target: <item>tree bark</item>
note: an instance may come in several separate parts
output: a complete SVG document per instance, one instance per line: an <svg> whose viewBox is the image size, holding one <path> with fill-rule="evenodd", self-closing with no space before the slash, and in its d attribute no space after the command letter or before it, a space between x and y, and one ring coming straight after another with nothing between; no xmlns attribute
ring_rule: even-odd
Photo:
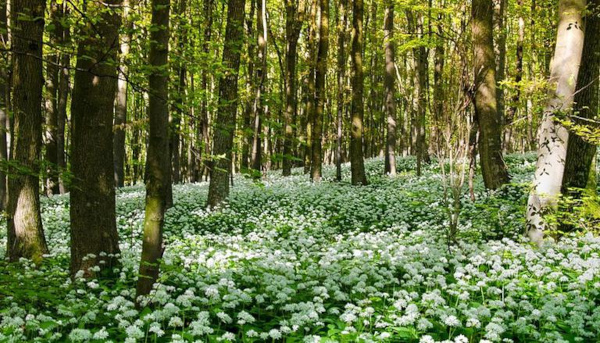
<svg viewBox="0 0 600 343"><path fill-rule="evenodd" d="M58 89L58 97L57 108L58 112L57 121L57 160L58 170L60 174L59 181L59 190L60 194L65 194L69 189L68 181L64 176L67 171L66 147L65 130L67 119L67 114L68 98L71 90L70 87L70 72L69 70L71 58L68 53L63 53L60 58L60 71ZM71 34L70 27L63 27L62 32L62 44L68 44L71 39ZM69 17L69 9L63 1L62 9L65 17Z"/></svg>
<svg viewBox="0 0 600 343"><path fill-rule="evenodd" d="M125 146L127 119L128 84L127 80L128 70L128 58L132 36L133 23L129 18L129 14L131 6L130 0L123 0L123 10L122 17L125 24L126 30L125 34L121 37L120 46L120 59L116 98L115 104L114 131L114 175L116 187L123 187L125 175L124 171L125 157Z"/></svg>
<svg viewBox="0 0 600 343"><path fill-rule="evenodd" d="M513 129L510 127L514 120L520 100L521 92L521 83L523 76L523 67L524 45L525 24L523 16L521 14L518 19L518 32L516 50L516 62L515 85L516 86L515 93L511 99L511 105L507 111L505 117L504 127L505 133L504 142L505 150L510 151L511 147L512 131ZM517 5L519 9L519 13L522 13L523 0L518 0ZM534 25L532 25L532 31L534 31Z"/></svg>
<svg viewBox="0 0 600 343"><path fill-rule="evenodd" d="M351 130L350 155L351 159L351 181L353 185L366 185L368 182L365 174L363 148L363 133L364 101L363 97L364 93L363 49L364 41L363 23L364 11L364 4L363 0L353 0L353 16L352 49L351 54L353 71L352 80L352 98L351 121L352 125Z"/></svg>
<svg viewBox="0 0 600 343"><path fill-rule="evenodd" d="M504 86L499 84L504 81L505 77L506 61L506 41L507 37L505 27L506 0L495 0L493 18L494 28L498 33L498 39L495 43L496 69L496 79L497 85L496 90L497 106L497 110L500 120L500 124L504 127L506 123L505 112L505 97Z"/></svg>
<svg viewBox="0 0 600 343"><path fill-rule="evenodd" d="M213 154L217 159L212 165L208 197L208 206L213 208L221 204L229 196L229 180L233 143L233 138L235 129L237 108L239 102L238 95L238 77L240 61L240 54L244 39L243 26L245 0L228 0L227 22L223 54L223 65L229 70L219 79L219 102L213 141Z"/></svg>
<svg viewBox="0 0 600 343"><path fill-rule="evenodd" d="M8 1L2 1L0 4L0 48L2 48L0 55L2 66L0 69L0 162L5 163L8 159L7 133L8 129L8 115L9 111L8 106L10 94L10 75L8 71L10 68L10 56L8 52L8 18L7 5ZM0 211L6 210L7 192L7 180L4 168L0 168Z"/></svg>
<svg viewBox="0 0 600 343"><path fill-rule="evenodd" d="M385 173L391 176L396 176L396 113L395 90L395 45L393 40L394 32L394 4L393 0L386 0L386 7L384 17L384 34L385 64L385 74L384 78L385 96L385 108L387 128L385 163Z"/></svg>
<svg viewBox="0 0 600 343"><path fill-rule="evenodd" d="M162 256L164 250L163 243L163 236L164 216L167 206L171 177L169 154L169 116L168 93L168 75L169 25L170 0L152 0L152 17L151 26L156 29L151 30L150 41L149 64L152 68L149 78L149 138L148 153L146 165L146 191L144 229L141 260L137 285L137 296L149 294L159 275L159 260Z"/></svg>
<svg viewBox="0 0 600 343"><path fill-rule="evenodd" d="M595 119L599 113L600 63L600 0L590 0L588 7L590 13L586 14L585 29L585 38L583 48L581 66L578 73L577 89L574 99L575 116L573 120L575 125L589 126L591 120ZM595 144L584 137L570 132L568 139L568 143L564 174L562 184L563 192L568 192L572 189L589 189L596 193L595 176L596 172L593 167L597 149ZM580 191L575 190L572 194L578 196Z"/></svg>
<svg viewBox="0 0 600 343"><path fill-rule="evenodd" d="M317 65L315 79L315 114L313 118L313 129L311 178L313 182L320 182L322 175L322 148L323 122L326 92L325 85L327 69L327 60L329 45L329 0L319 0L319 37L317 59Z"/></svg>
<svg viewBox="0 0 600 343"><path fill-rule="evenodd" d="M316 44L318 31L318 24L317 20L318 8L318 0L312 0L308 30L308 42L307 40L308 59L306 63L308 68L308 72L306 84L306 116L305 120L306 136L306 142L304 156L304 172L309 173L313 163L311 160L312 156L313 132L312 133L315 113L314 99L315 97L315 86L316 64L317 52L318 48Z"/></svg>
<svg viewBox="0 0 600 343"><path fill-rule="evenodd" d="M285 129L283 147L283 162L282 170L283 176L287 176L291 175L292 164L293 160L293 152L294 136L293 121L297 114L297 75L296 71L297 59L297 46L301 31L304 19L305 5L305 0L286 0L286 39L287 43L286 48L285 63L286 67L285 76L286 80L285 85L286 85L284 121Z"/></svg>
<svg viewBox="0 0 600 343"><path fill-rule="evenodd" d="M266 114L263 97L265 93L267 68L267 33L266 10L266 0L257 0L257 48L256 79L256 90L254 106L253 141L252 146L251 163L254 170L254 175L259 176L262 169L262 149L261 145L262 123L262 119Z"/></svg>
<svg viewBox="0 0 600 343"><path fill-rule="evenodd" d="M16 0L11 3L11 41L12 45L14 133L12 145L12 164L18 166L8 172L8 245L7 250L10 261L17 261L22 257L31 259L39 264L48 250L43 230L40 211L39 178L42 137L42 116L41 109L43 84L42 41L44 26L44 15L46 4L45 0Z"/></svg>
<svg viewBox="0 0 600 343"><path fill-rule="evenodd" d="M493 22L492 18L493 10L492 0L474 0L472 10L473 21L472 26L474 50L475 96L474 100L475 112L479 126L480 135L478 145L484 182L486 189L496 189L510 181L508 172L502 156L500 120L497 107L497 99L495 69L495 62L493 42Z"/></svg>
<svg viewBox="0 0 600 343"><path fill-rule="evenodd" d="M346 78L346 41L348 22L348 13L347 8L348 4L348 0L340 0L339 2L338 37L337 42L338 46L337 67L337 95L336 142L336 181L342 181L342 171L341 167L342 161L343 120L344 112L346 105L346 86L345 82Z"/></svg>
<svg viewBox="0 0 600 343"><path fill-rule="evenodd" d="M117 70L116 65L119 42L118 32L121 22L120 13L114 9L121 8L121 0L110 0L106 2L91 1L87 4L86 15L99 17L97 23L87 22L80 33L83 38L78 47L77 62L71 108L72 131L71 161L73 177L70 212L71 224L71 272L75 274L82 269L85 277L92 277L96 274L90 268L104 261L100 266L109 270L117 261L114 255L119 253L119 239L116 227L113 144L113 113L117 82Z"/></svg>
<svg viewBox="0 0 600 343"><path fill-rule="evenodd" d="M556 43L549 82L550 88L538 137L538 159L534 176L533 187L529 196L527 212L527 233L532 242L539 246L543 243L543 231L551 228L543 216L555 209L561 190L567 155L568 131L564 126L556 121L557 117L571 112L575 89L577 82L584 41L584 33L582 25L583 16L586 6L586 0L559 0L559 19Z"/></svg>

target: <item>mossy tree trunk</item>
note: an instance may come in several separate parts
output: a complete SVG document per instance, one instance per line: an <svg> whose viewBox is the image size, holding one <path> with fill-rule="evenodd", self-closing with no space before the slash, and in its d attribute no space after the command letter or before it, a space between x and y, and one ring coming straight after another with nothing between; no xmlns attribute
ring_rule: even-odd
<svg viewBox="0 0 600 343"><path fill-rule="evenodd" d="M10 261L16 261L22 257L31 259L38 264L48 251L43 231L40 210L39 177L42 139L42 115L41 111L43 83L42 41L44 26L44 15L46 4L45 0L14 0L11 5L11 41L12 45L13 87L14 135L12 143L12 161L8 176L8 245L7 250Z"/></svg>
<svg viewBox="0 0 600 343"><path fill-rule="evenodd" d="M148 295L158 277L160 260L163 252L163 235L164 217L167 206L171 177L169 146L168 68L169 32L169 12L170 0L152 0L152 21L151 42L149 56L149 64L152 68L149 78L149 141L146 168L146 189L144 229L141 260L137 285L137 295Z"/></svg>

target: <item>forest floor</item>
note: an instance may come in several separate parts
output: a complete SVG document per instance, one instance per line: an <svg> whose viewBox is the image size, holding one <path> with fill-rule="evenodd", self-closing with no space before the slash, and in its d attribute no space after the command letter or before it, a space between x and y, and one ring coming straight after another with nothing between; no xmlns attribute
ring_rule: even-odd
<svg viewBox="0 0 600 343"><path fill-rule="evenodd" d="M227 341L247 342L270 341L303 342L526 342L596 342L600 336L600 239L589 234L566 238L548 248L536 249L521 241L528 184L534 169L534 155L512 155L507 157L514 183L492 194L484 191L479 178L475 184L476 201L472 202L465 189L457 243L449 247L446 240L448 221L439 166L432 163L421 177L414 176L415 159L405 158L398 161L399 176L391 179L382 175L383 160L368 160L366 166L371 184L362 188L331 181L335 171L328 166L323 183L311 184L298 168L293 177L283 178L275 171L259 184L237 176L228 206L216 212L205 211L207 183L179 185L174 188L175 206L168 211L165 234L167 241L160 282L143 310L134 309L135 282L140 253L144 195L144 186L128 187L118 191L118 224L121 240L122 262L117 279L73 280L69 279L68 195L43 199L43 221L51 253L39 270L26 260L12 265L0 260L0 342L48 341L97 342L206 342ZM6 240L4 229L0 235L0 256L4 255ZM344 166L344 180L349 180L349 166Z"/></svg>

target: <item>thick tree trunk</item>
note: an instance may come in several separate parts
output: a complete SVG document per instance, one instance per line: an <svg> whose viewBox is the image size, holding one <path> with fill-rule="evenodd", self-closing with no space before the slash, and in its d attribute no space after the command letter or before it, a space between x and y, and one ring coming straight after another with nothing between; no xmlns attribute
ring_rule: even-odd
<svg viewBox="0 0 600 343"><path fill-rule="evenodd" d="M141 260L137 285L137 296L149 294L158 277L159 271L159 260L164 252L163 239L164 215L167 208L168 195L171 182L171 174L169 158L169 131L168 80L169 20L169 12L170 0L152 0L152 20L151 25L157 29L151 31L150 40L149 64L152 68L149 78L149 136L148 155L146 165L146 191L144 229Z"/></svg>
<svg viewBox="0 0 600 343"><path fill-rule="evenodd" d="M219 81L219 102L213 141L213 154L217 159L212 166L208 197L208 206L213 208L221 204L229 196L229 180L234 134L236 122L236 115L238 104L238 76L240 61L240 54L244 39L243 27L245 0L228 0L227 22L223 54L223 65L230 71L221 77Z"/></svg>
<svg viewBox="0 0 600 343"><path fill-rule="evenodd" d="M344 111L346 107L345 101L346 97L346 86L345 82L346 76L346 40L348 25L348 13L347 8L348 4L348 0L340 0L339 4L338 35L337 44L338 42L337 71L337 99L336 138L336 181L342 181L342 168L341 170L342 159L343 121Z"/></svg>
<svg viewBox="0 0 600 343"><path fill-rule="evenodd" d="M130 4L130 0L123 0L123 11L122 16L126 29L125 35L121 36L120 49L120 63L117 86L117 90L115 102L114 131L114 175L116 187L123 187L125 175L124 171L125 157L125 145L127 118L128 84L127 80L128 70L128 58L132 36L133 22L129 20Z"/></svg>
<svg viewBox="0 0 600 343"><path fill-rule="evenodd" d="M11 261L17 261L22 257L31 259L39 264L48 250L43 231L40 210L39 180L42 132L42 117L41 108L43 83L42 42L46 2L38 0L16 0L11 3L12 45L14 134L12 149L12 163L19 167L8 172L8 243L7 252Z"/></svg>
<svg viewBox="0 0 600 343"><path fill-rule="evenodd" d="M582 56L581 66L578 74L577 89L574 99L575 105L575 116L573 120L574 124L589 127L591 120L595 119L599 112L600 56L600 0L590 0L588 8L590 12L586 15L585 28L585 37ZM564 174L562 182L563 191L566 192L573 188L582 189L588 188L596 193L594 162L596 155L596 145L580 135L569 133L568 143ZM573 195L577 195L579 191L575 190Z"/></svg>
<svg viewBox="0 0 600 343"><path fill-rule="evenodd" d="M317 66L315 78L315 85L316 89L315 98L315 114L313 118L313 129L311 178L313 182L320 182L322 175L322 149L323 121L325 104L327 93L325 87L327 68L327 60L329 45L329 0L319 0L319 36L317 60Z"/></svg>
<svg viewBox="0 0 600 343"><path fill-rule="evenodd" d="M552 211L555 207L560 194L567 155L568 131L564 126L556 121L557 116L568 114L572 109L584 42L583 22L583 14L586 9L586 0L559 0L559 13L560 17L558 27L556 45L551 69L550 88L539 133L538 156L532 191L529 196L527 214L527 223L528 237L536 244L540 246L543 242L543 231L550 228L543 216Z"/></svg>
<svg viewBox="0 0 600 343"><path fill-rule="evenodd" d="M395 45L393 40L394 18L394 4L393 0L387 0L384 19L384 30L385 66L384 86L385 88L385 111L387 127L386 149L385 160L385 173L391 176L396 176L396 113L395 90Z"/></svg>
<svg viewBox="0 0 600 343"><path fill-rule="evenodd" d="M79 43L72 102L71 106L72 128L71 162L73 177L70 212L71 224L71 272L75 274L82 269L85 277L92 277L96 274L90 268L104 261L100 267L110 269L116 262L114 255L119 253L119 239L116 227L113 144L113 113L117 82L116 60L119 47L118 31L121 22L120 13L111 9L121 8L121 0L110 0L106 2L88 2L87 13L99 16L96 23L89 22L82 29L81 36L85 38Z"/></svg>
<svg viewBox="0 0 600 343"><path fill-rule="evenodd" d="M497 85L496 90L497 106L497 110L500 120L500 124L504 127L506 123L505 112L505 102L504 87L499 84L504 81L505 77L506 61L506 35L505 24L506 0L494 0L494 8L493 19L494 29L498 34L498 38L494 45L496 61L496 79Z"/></svg>
<svg viewBox="0 0 600 343"><path fill-rule="evenodd" d="M305 0L286 0L286 39L287 43L286 48L285 63L286 67L285 76L286 80L285 101L284 124L285 126L284 133L282 170L283 176L290 176L293 162L293 152L294 136L293 121L297 114L297 75L296 71L297 57L297 46L304 19L305 5Z"/></svg>
<svg viewBox="0 0 600 343"><path fill-rule="evenodd" d="M364 93L363 49L364 41L363 23L364 11L364 4L363 0L353 0L353 16L352 49L351 54L353 71L352 80L351 139L350 148L351 170L351 181L353 185L366 185L368 182L366 176L364 165L363 144L363 133L364 101L363 97Z"/></svg>
<svg viewBox="0 0 600 343"><path fill-rule="evenodd" d="M497 99L495 69L495 61L493 43L493 23L492 19L493 9L492 0L474 0L472 10L473 21L472 26L474 50L475 96L474 102L476 115L479 125L480 136L478 145L484 183L487 189L496 189L509 181L508 171L502 157L501 134L500 120L497 107Z"/></svg>

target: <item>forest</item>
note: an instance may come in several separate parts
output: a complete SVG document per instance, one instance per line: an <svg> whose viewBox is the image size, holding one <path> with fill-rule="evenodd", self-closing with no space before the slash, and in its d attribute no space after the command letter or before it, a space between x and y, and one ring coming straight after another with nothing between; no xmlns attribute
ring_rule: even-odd
<svg viewBox="0 0 600 343"><path fill-rule="evenodd" d="M0 342L412 342L416 343L521 342L600 342L600 201L597 182L600 135L600 0L0 0L0 213Z"/></svg>

